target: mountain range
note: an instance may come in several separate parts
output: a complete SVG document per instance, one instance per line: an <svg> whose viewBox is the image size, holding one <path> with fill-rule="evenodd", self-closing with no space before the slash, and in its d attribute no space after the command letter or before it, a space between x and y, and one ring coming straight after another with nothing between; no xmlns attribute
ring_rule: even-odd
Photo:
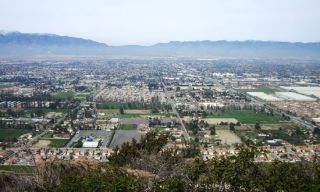
<svg viewBox="0 0 320 192"><path fill-rule="evenodd" d="M19 32L0 32L0 56L28 56L51 55L68 55L91 56L131 56L180 57L217 57L240 58L292 58L315 59L320 59L320 42L308 43L297 42L293 43L289 42L267 41L223 41L225 40L217 41L173 41L166 43L160 43L150 46L131 45L123 46L112 46L94 41L80 38L50 34L21 33Z"/></svg>

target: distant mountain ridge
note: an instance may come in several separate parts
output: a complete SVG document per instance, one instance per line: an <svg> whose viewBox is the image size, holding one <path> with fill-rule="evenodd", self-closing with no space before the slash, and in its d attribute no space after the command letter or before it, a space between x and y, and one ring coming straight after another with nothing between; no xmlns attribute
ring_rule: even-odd
<svg viewBox="0 0 320 192"><path fill-rule="evenodd" d="M42 45L40 44L47 45L71 45L92 46L100 46L102 47L107 46L106 44L80 38L74 37L65 36L61 36L53 34L44 34L28 33L10 32L6 32L4 33L0 33L0 44L35 44Z"/></svg>
<svg viewBox="0 0 320 192"><path fill-rule="evenodd" d="M150 46L129 45L125 46L109 46L106 44L80 38L50 34L18 33L20 32L0 32L0 55L17 56L48 55L78 55L125 56L170 56L193 57L226 57L249 58L297 58L320 59L320 42L310 43L304 43L298 42L294 43L288 42L266 41L255 41L251 40L245 41L207 41L173 41L166 43L160 43Z"/></svg>

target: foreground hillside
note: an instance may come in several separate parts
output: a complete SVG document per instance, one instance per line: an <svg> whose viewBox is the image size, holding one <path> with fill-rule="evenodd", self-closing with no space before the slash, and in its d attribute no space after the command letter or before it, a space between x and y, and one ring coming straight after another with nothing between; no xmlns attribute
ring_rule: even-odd
<svg viewBox="0 0 320 192"><path fill-rule="evenodd" d="M108 163L97 163L85 161L76 162L68 161L58 161L44 162L38 165L36 170L33 176L22 176L9 173L0 175L0 191L79 191L87 192L90 191L271 191L320 191L320 161L316 157L313 162L304 162L290 163L277 161L270 163L260 163L254 162L254 157L258 154L262 152L253 147L249 148L243 148L237 157L234 156L226 158L215 159L208 161L204 161L198 157L198 153L197 146L192 145L183 150L179 150L174 148L166 148L167 136L163 135L157 136L157 133L149 133L138 143L134 140L130 143L123 144L121 148L117 149L117 153L113 155Z"/></svg>

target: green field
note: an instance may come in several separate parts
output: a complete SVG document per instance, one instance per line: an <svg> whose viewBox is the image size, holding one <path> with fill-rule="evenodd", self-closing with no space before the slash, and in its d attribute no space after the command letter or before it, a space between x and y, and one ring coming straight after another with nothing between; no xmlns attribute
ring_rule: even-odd
<svg viewBox="0 0 320 192"><path fill-rule="evenodd" d="M9 138L10 138L16 137L17 138L24 134L29 132L28 130L18 129L0 129L0 139Z"/></svg>
<svg viewBox="0 0 320 192"><path fill-rule="evenodd" d="M282 119L280 116L268 116L267 114L259 112L257 113L251 110L232 110L222 113L215 113L217 114L208 115L208 118L234 118L236 119L242 123L251 124L253 124L257 122L264 123L278 123L283 120Z"/></svg>
<svg viewBox="0 0 320 192"><path fill-rule="evenodd" d="M23 174L32 175L35 169L35 166L21 165L0 165L0 172L4 171L5 172L14 172L19 174Z"/></svg>
<svg viewBox="0 0 320 192"><path fill-rule="evenodd" d="M125 130L133 130L137 128L137 125L135 124L122 124L121 126L120 124L120 129Z"/></svg>
<svg viewBox="0 0 320 192"><path fill-rule="evenodd" d="M50 142L49 147L55 148L59 148L64 147L69 140L70 139L47 139L51 141L51 144Z"/></svg>
<svg viewBox="0 0 320 192"><path fill-rule="evenodd" d="M274 89L269 87L259 87L255 89L243 89L239 91L246 92L263 92L267 94L270 94L276 92L274 91L278 91Z"/></svg>
<svg viewBox="0 0 320 192"><path fill-rule="evenodd" d="M75 93L71 91L63 91L61 92L56 92L51 94L53 99L56 100L70 100L74 98Z"/></svg>

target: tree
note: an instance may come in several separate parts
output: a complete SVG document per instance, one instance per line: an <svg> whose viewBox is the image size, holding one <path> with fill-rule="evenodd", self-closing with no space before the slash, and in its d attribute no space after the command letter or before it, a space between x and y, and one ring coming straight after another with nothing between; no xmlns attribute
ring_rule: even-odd
<svg viewBox="0 0 320 192"><path fill-rule="evenodd" d="M229 125L230 131L233 131L234 133L235 129L235 124L231 122Z"/></svg>
<svg viewBox="0 0 320 192"><path fill-rule="evenodd" d="M210 135L215 135L216 133L216 131L215 126L211 126L213 127L210 127Z"/></svg>
<svg viewBox="0 0 320 192"><path fill-rule="evenodd" d="M119 110L120 114L123 115L124 115L124 108L121 106Z"/></svg>
<svg viewBox="0 0 320 192"><path fill-rule="evenodd" d="M255 125L255 129L257 130L261 130L261 127L259 122L256 122Z"/></svg>

